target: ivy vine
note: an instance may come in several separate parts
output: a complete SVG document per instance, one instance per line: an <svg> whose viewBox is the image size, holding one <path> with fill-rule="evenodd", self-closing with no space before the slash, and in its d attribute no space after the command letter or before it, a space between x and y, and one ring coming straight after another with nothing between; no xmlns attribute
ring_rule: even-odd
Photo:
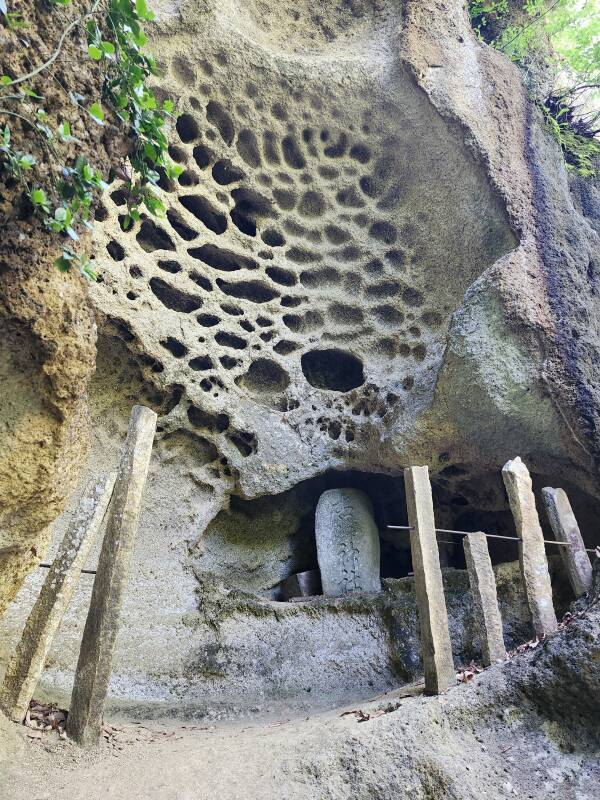
<svg viewBox="0 0 600 800"><path fill-rule="evenodd" d="M86 277L94 279L95 275L87 256L74 246L83 231L92 227L91 220L94 204L108 185L100 171L81 153L69 164L61 155L62 145L78 144L66 119L52 129L43 99L33 88L32 81L49 69L59 57L68 36L77 29L84 29L87 37L87 57L105 67L101 96L85 108L82 103L86 100L71 90L69 96L92 124L103 126L108 112L127 132L132 144L128 161L112 166L108 179L120 178L127 201L127 213L122 225L127 228L140 219L142 206L153 216L164 216L165 209L156 186L163 172L169 179L176 179L184 168L172 162L167 153L166 123L173 110L173 101L167 100L160 104L146 82L149 77L157 74L155 61L144 49L147 39L142 26L154 18L145 0L94 0L87 11L70 22L64 27L50 58L24 75L0 75L0 118L6 118L0 125L0 171L15 180L30 203L31 212L40 218L47 229L61 237L62 251L54 265L64 271L76 265ZM39 148L37 153L23 152L14 142L14 124L17 120L35 135ZM0 17L8 28L16 30L28 25L22 16L9 10L6 0L0 0ZM47 160L51 168L48 178L39 184L31 180L32 169L41 158ZM72 0L49 0L54 6L68 6Z"/></svg>

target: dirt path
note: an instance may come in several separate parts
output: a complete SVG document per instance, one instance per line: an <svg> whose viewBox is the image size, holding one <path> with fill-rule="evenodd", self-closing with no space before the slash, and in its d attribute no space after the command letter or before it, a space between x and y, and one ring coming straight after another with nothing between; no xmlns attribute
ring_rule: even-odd
<svg viewBox="0 0 600 800"><path fill-rule="evenodd" d="M152 722L119 722L108 727L109 736L98 747L85 753L68 741L61 741L56 733L44 734L41 740L29 738L25 727L13 726L23 743L23 750L10 767L0 790L0 800L84 800L213 800L218 797L228 800L270 800L275 797L297 800L329 795L315 795L315 774L303 769L303 754L333 753L337 740L346 740L358 723L362 714L346 713L359 710L354 706L308 717L210 725L177 720L171 725ZM401 698L421 693L421 685L414 685L360 705L361 712L376 719L383 714L380 708L398 704Z"/></svg>
<svg viewBox="0 0 600 800"><path fill-rule="evenodd" d="M578 725L567 727L544 716L505 683L501 667L493 667L469 683L456 686L441 697L425 697L415 685L350 708L279 720L264 719L212 725L175 720L161 723L113 722L108 736L98 748L85 751L49 732L40 739L28 739L24 727L12 725L7 738L13 742L12 755L2 758L2 725L0 729L0 800L401 800L471 800L480 796L500 800L596 800L600 795L600 761L594 738Z"/></svg>

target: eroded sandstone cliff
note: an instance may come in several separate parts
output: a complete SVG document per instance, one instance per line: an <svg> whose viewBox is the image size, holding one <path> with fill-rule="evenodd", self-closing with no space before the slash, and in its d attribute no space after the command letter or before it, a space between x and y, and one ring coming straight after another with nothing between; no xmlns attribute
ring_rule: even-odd
<svg viewBox="0 0 600 800"><path fill-rule="evenodd" d="M152 42L161 68L160 91L178 101L170 155L185 167L177 183L161 180L168 209L165 221L145 219L131 231L122 231L123 198L116 184L97 213L95 266L102 279L88 293L100 326L98 369L89 392L94 443L86 472L114 467L131 405L142 400L161 414L115 681L122 696L158 700L216 681L195 655L213 652L217 679L225 646L246 648L252 660L265 644L248 641L239 608L215 642L206 613L234 590L250 591L276 616L277 583L296 569L315 566L311 517L320 491L335 485L368 485L380 525L403 520L402 467L415 463L431 466L438 519L448 526L511 533L511 522L498 468L518 453L534 473L535 484L567 487L588 543L593 544L597 492L598 232L595 187L568 178L560 153L527 97L518 68L474 37L463 3L414 0L341 0L315 10L313 3L189 0L161 7ZM70 646L55 653L53 679L68 686L74 647L88 595L84 585L66 628ZM407 574L406 542L386 534L382 550L390 578ZM39 485L48 493L55 484L50 468ZM514 559L514 551L497 548L495 561ZM11 522L14 541L25 542L24 534ZM50 459L53 471L62 463L57 452ZM73 406L64 419L78 419ZM14 508L25 508L25 493Z"/></svg>

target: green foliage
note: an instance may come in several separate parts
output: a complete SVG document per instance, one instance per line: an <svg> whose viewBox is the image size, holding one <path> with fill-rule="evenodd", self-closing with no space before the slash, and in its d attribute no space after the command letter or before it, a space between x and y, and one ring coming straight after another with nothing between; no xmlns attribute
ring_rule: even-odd
<svg viewBox="0 0 600 800"><path fill-rule="evenodd" d="M552 8L563 2L563 0L522 0L517 19L514 19L514 9L509 4L508 0L469 0L468 7L472 25L482 39L505 53L512 61L519 61L530 51L539 47L544 33L544 26L539 24L550 12Z"/></svg>
<svg viewBox="0 0 600 800"><path fill-rule="evenodd" d="M111 173L125 182L128 210L123 227L129 227L140 218L142 204L152 215L162 216L165 210L156 187L162 170L169 179L176 179L183 169L167 157L166 121L173 110L173 102L165 101L161 106L146 85L147 77L156 74L155 61L143 51L146 40L142 25L154 18L145 0L108 0L106 11L99 11L100 0L94 0L89 11L71 22L63 31L53 55L45 63L23 76L0 75L0 116L8 119L0 128L0 171L20 185L33 213L39 215L47 229L60 236L63 241L62 255L54 263L61 271L77 265L86 277L95 277L87 257L75 252L68 241L77 242L82 230L89 228L93 204L108 186L99 172L81 152L70 163L66 163L65 147L80 144L71 133L70 123L63 119L53 130L43 104L45 100L32 89L32 81L51 67L58 56L68 33L84 25L88 40L87 55L92 61L101 63L105 68L102 96L85 108L81 104L83 98L71 90L70 99L82 110L93 125L105 126L108 111L128 133L133 145L128 164L120 163L113 166ZM12 141L11 120L19 120L25 130L34 131L40 152L37 157L14 148ZM36 164L46 160L52 167L49 177L36 185L28 174ZM25 23L20 15L11 15L4 0L0 0L0 11L7 27L14 29ZM51 5L68 6L71 0L51 0Z"/></svg>
<svg viewBox="0 0 600 800"><path fill-rule="evenodd" d="M18 30L27 28L27 22L20 13L14 12L9 12L5 14L7 26L10 30Z"/></svg>
<svg viewBox="0 0 600 800"><path fill-rule="evenodd" d="M568 169L584 177L592 177L597 174L596 163L600 157L600 142L595 135L579 132L583 127L585 131L586 122L576 119L572 108L560 97L549 97L545 104L540 104L547 128L561 146Z"/></svg>
<svg viewBox="0 0 600 800"><path fill-rule="evenodd" d="M600 111L598 107L600 98L600 15L597 10L597 0L524 0L516 14L514 5L510 6L507 0L469 0L469 11L473 27L481 38L504 53L516 63L525 66L532 55L542 59L555 77L555 89L546 97L534 98L544 115L547 127L560 144L568 168L582 176L589 177L598 174L595 165L600 156Z"/></svg>
<svg viewBox="0 0 600 800"><path fill-rule="evenodd" d="M508 0L469 0L468 8L472 26L482 39L486 38L485 33L489 26L495 22L504 18L508 13L509 9L508 4Z"/></svg>
<svg viewBox="0 0 600 800"><path fill-rule="evenodd" d="M582 76L590 83L600 84L600 11L596 0L589 0L574 2L561 2L548 16L545 22L546 31L551 39L553 47L562 60L575 75Z"/></svg>
<svg viewBox="0 0 600 800"><path fill-rule="evenodd" d="M159 216L165 213L163 203L154 188L160 178L158 169L162 168L168 178L176 179L184 169L167 158L167 138L164 131L166 117L173 111L173 101L166 101L160 108L154 95L145 85L146 77L157 74L154 58L141 52L147 40L140 23L154 19L144 0L110 0L108 18L108 28L113 34L113 42L104 39L100 28L94 20L88 21L88 51L95 60L106 60L107 66L104 93L122 122L130 127L135 139L135 148L130 158L133 175L126 171L120 176L125 180L128 199L128 212L122 225L127 229L139 217L141 204L145 206L151 214Z"/></svg>

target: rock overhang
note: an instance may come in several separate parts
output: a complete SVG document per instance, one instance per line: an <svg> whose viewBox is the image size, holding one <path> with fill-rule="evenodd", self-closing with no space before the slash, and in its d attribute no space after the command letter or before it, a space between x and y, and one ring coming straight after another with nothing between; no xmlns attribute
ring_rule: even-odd
<svg viewBox="0 0 600 800"><path fill-rule="evenodd" d="M162 422L166 432L190 426L190 408L230 421L225 429L192 428L212 440L237 477L240 492L248 496L278 491L328 467L359 463L364 469L381 469L382 442L388 462L401 461L419 416L431 405L451 318L473 281L517 244L504 204L459 125L441 117L402 60L398 35L402 4L394 2L341 3L318 15L305 4L280 4L261 15L259 5L231 2L214 6L184 5L187 28L166 24L155 36L162 67L161 91L177 98L177 117L170 155L185 168L178 182L161 179L168 211L166 220L147 219L129 233L121 230L123 194L113 191L97 235L102 283L93 290L95 307L128 333L129 347L140 356L149 380L162 387L182 386L179 405ZM278 479L274 488L268 465L277 465ZM252 18L258 14L264 23L259 31Z"/></svg>

